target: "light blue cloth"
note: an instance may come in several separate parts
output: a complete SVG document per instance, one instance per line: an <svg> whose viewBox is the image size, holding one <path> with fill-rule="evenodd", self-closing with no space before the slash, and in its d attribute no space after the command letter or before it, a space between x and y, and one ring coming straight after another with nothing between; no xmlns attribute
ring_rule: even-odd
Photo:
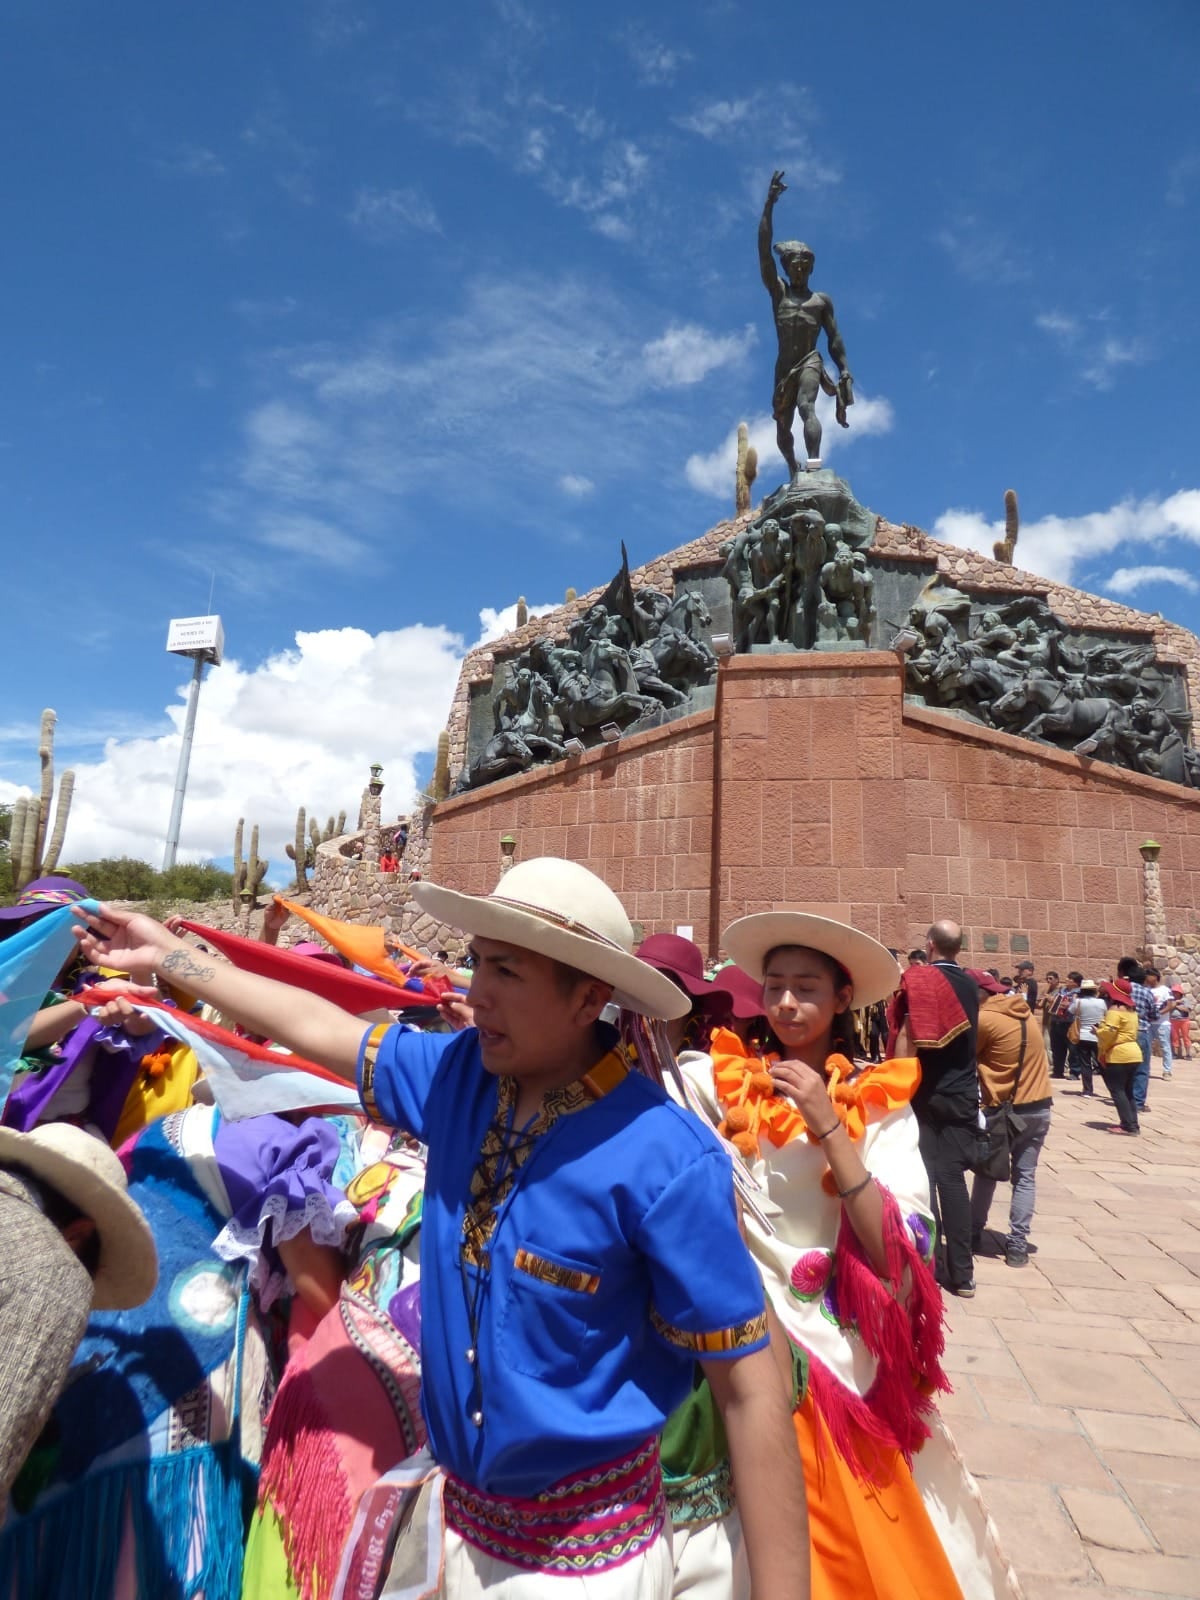
<svg viewBox="0 0 1200 1600"><path fill-rule="evenodd" d="M99 912L98 901L84 900L54 910L40 916L0 942L0 1108L7 1099L33 1018L76 945L71 930L80 911Z"/></svg>

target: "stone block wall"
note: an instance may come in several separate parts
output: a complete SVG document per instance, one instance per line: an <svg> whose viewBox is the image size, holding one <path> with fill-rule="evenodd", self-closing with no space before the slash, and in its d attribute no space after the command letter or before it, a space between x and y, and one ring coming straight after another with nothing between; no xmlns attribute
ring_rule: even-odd
<svg viewBox="0 0 1200 1600"><path fill-rule="evenodd" d="M716 708L440 804L432 815L430 876L471 893L493 888L502 864L500 836L514 835L517 859L561 853L590 866L615 889L647 934L690 925L700 946L716 954L721 928L740 915L791 905L844 919L902 951L922 942L929 922L947 915L965 924L970 962L1007 971L1026 953L1040 969L1089 967L1098 978L1148 943L1139 846L1152 837L1161 843L1162 926L1171 930L1171 948L1191 973L1189 939L1200 934L1200 793L990 730L953 715L905 704L901 661L891 651L733 656L721 665Z"/></svg>
<svg viewBox="0 0 1200 1600"><path fill-rule="evenodd" d="M692 924L702 945L707 938L712 827L714 712L707 711L587 752L580 759L515 777L440 804L433 815L431 874L435 881L469 893L487 893L496 885L502 864L501 835L515 837L517 860L544 855L567 856L596 871L621 897L631 918L643 924L646 932Z"/></svg>

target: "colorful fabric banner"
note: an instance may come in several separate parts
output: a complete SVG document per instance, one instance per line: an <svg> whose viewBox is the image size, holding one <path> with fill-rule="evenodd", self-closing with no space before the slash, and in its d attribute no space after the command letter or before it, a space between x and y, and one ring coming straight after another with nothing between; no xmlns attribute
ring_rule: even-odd
<svg viewBox="0 0 1200 1600"><path fill-rule="evenodd" d="M382 982L285 949L211 928L186 919L180 925L216 949L241 970L284 982L330 1001L355 1015L378 1010L437 1005L437 994L403 989L403 975L388 961L392 977ZM328 922L331 927L348 928L349 924L336 923L283 901L315 926L320 922ZM379 930L353 929L360 934L376 933L382 951L382 934Z"/></svg>
<svg viewBox="0 0 1200 1600"><path fill-rule="evenodd" d="M337 1074L302 1057L272 1049L233 1034L216 1025L153 1001L130 1001L166 1033L193 1049L222 1116L231 1122L264 1114L322 1107L350 1110L361 1110L357 1089ZM85 990L77 997L87 1006L112 998L94 990Z"/></svg>
<svg viewBox="0 0 1200 1600"><path fill-rule="evenodd" d="M79 910L98 911L98 902L86 900L57 908L33 920L0 942L0 1108L6 1102L33 1018L43 1006L48 992L75 948L72 929Z"/></svg>
<svg viewBox="0 0 1200 1600"><path fill-rule="evenodd" d="M406 996L420 992L405 988L408 981L392 960L384 944L384 932L382 928L349 923L321 915L306 907L277 896L277 902L309 924L323 939L356 965L373 973L384 981L406 989ZM399 953L409 960L424 960L420 953L399 945ZM425 991L436 990L443 992L451 986L435 981L425 985Z"/></svg>

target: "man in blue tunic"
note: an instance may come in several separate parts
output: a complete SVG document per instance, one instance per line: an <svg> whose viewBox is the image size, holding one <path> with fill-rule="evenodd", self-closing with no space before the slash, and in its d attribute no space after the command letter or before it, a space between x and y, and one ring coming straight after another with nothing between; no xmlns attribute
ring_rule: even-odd
<svg viewBox="0 0 1200 1600"><path fill-rule="evenodd" d="M761 1600L805 1600L809 1594L807 1517L802 1473L790 1418L791 1352L772 1348L760 1277L739 1235L729 1159L711 1131L636 1070L600 1016L609 1003L652 1017L674 1018L690 1003L672 981L633 956L633 929L616 896L593 874L570 862L545 857L512 867L491 897L468 896L423 882L413 888L420 908L471 935L474 973L467 1001L474 1025L448 1036L384 1025L370 1029L312 995L214 963L147 917L107 908L80 936L88 956L125 969L142 962L240 1022L357 1081L367 1113L418 1137L429 1149L422 1235L423 1402L439 1511L399 1542L419 1550L430 1581L387 1591L448 1596L570 1597L573 1579L602 1600L668 1600L672 1581L669 1526L665 1520L656 1442L667 1417L689 1394L698 1361L723 1414L755 1597Z"/></svg>

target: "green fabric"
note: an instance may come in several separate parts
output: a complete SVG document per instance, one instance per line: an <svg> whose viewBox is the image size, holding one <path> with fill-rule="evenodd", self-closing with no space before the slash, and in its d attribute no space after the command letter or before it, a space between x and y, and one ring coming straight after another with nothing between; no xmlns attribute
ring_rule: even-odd
<svg viewBox="0 0 1200 1600"><path fill-rule="evenodd" d="M709 1474L728 1460L728 1440L720 1413L701 1368L696 1365L692 1394L668 1418L661 1440L661 1457L664 1480L666 1484ZM808 1365L806 1354L793 1344L791 1350L793 1370L793 1412L802 1403L807 1387Z"/></svg>
<svg viewBox="0 0 1200 1600"><path fill-rule="evenodd" d="M29 1071L42 1071L56 1060L55 1045L51 1044L34 1051L26 1052L19 1057L14 1067L14 1075ZM51 990L45 997L41 1009L51 1009L64 1003L68 997L63 993Z"/></svg>
<svg viewBox="0 0 1200 1600"><path fill-rule="evenodd" d="M242 1600L300 1600L301 1588L290 1571L280 1519L269 1506L256 1511L251 1521L243 1565Z"/></svg>

